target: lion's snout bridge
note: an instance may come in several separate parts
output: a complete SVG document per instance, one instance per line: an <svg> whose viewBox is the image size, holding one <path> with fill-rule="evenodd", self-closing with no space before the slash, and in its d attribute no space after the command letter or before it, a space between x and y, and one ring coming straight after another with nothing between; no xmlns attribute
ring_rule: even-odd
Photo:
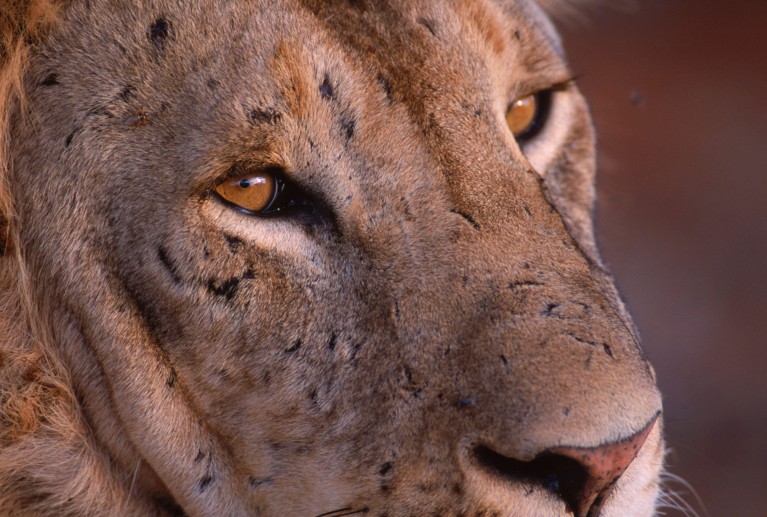
<svg viewBox="0 0 767 517"><path fill-rule="evenodd" d="M601 310L585 303L542 302L531 295L533 305L540 308L537 339L515 335L515 331L486 330L493 338L476 340L463 336L467 346L457 345L454 373L462 394L452 410L467 421L456 438L461 445L462 468L481 478L498 480L492 496L503 502L506 490L541 491L561 500L576 517L597 516L620 476L628 469L655 425L660 411L650 374L645 370L633 379L637 384L644 383L645 396L656 403L642 406L631 401L637 392L623 389L621 381L628 375L635 375L636 369L625 365L642 359L631 354L636 347L633 333L615 320L605 336L605 322L619 317L612 311L600 322L590 321L585 313L597 313ZM522 375L515 375L515 368L526 371L532 368L543 372L543 385L528 386ZM513 303L508 318L513 320L520 306ZM563 309L559 317L551 317L552 306ZM583 400L599 400L597 407L582 404ZM470 333L482 335L483 331L469 325ZM454 425L455 414L444 417ZM540 396L541 391L553 394L550 398ZM473 370L467 364L481 365Z"/></svg>
<svg viewBox="0 0 767 517"><path fill-rule="evenodd" d="M453 403L427 418L425 427L442 430L458 451L461 469L473 489L502 506L511 493L521 492L556 499L578 517L597 516L620 476L628 469L653 429L659 414L660 398L634 331L607 272L570 240L558 214L540 209L534 219L526 218L515 236L493 230L492 222L477 216L480 232L466 227L462 236L472 244L463 248L459 239L440 247L454 268L433 268L419 278L405 278L410 291L397 299L400 350L428 350L429 363L413 358L410 365L415 377L428 378L433 371L429 388L419 395L440 405L439 393L453 392ZM550 239L537 248L520 250L513 240L521 238L532 241L544 234ZM530 207L546 207L542 192L525 199ZM499 208L492 216L514 221L517 214ZM424 257L428 252L412 252L408 257ZM555 260L549 251L559 246ZM423 271L407 263L406 270ZM459 276L449 274L456 269L463 273Z"/></svg>

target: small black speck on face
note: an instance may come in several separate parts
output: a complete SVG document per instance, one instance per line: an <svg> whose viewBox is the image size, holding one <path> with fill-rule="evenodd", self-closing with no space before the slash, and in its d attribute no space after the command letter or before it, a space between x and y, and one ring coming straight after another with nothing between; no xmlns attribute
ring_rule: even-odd
<svg viewBox="0 0 767 517"><path fill-rule="evenodd" d="M480 226L478 222L469 214L465 212L461 211L457 209L451 209L450 211L455 214L459 215L465 219L475 230L480 231Z"/></svg>
<svg viewBox="0 0 767 517"><path fill-rule="evenodd" d="M59 85L58 75L55 73L51 73L45 78L41 84L44 86L49 86L47 87Z"/></svg>
<svg viewBox="0 0 767 517"><path fill-rule="evenodd" d="M161 245L158 249L157 254L160 261L163 266L169 273L173 282L177 284L181 283L181 279L176 266L172 261L168 255L166 249Z"/></svg>
<svg viewBox="0 0 767 517"><path fill-rule="evenodd" d="M175 385L177 378L177 374L175 370L176 369L171 368L166 383L169 388L173 388Z"/></svg>
<svg viewBox="0 0 767 517"><path fill-rule="evenodd" d="M541 316L546 317L550 317L555 316L555 312L560 306L559 304L553 303L548 303L545 308L540 312Z"/></svg>
<svg viewBox="0 0 767 517"><path fill-rule="evenodd" d="M220 297L224 297L227 301L231 301L236 294L240 283L240 279L236 277L231 278L219 283L212 279L208 281L207 289L213 294Z"/></svg>
<svg viewBox="0 0 767 517"><path fill-rule="evenodd" d="M604 343L603 346L603 348L605 352L609 357L613 358L614 356L612 349L609 344Z"/></svg>
<svg viewBox="0 0 767 517"><path fill-rule="evenodd" d="M259 108L253 108L248 114L248 119L251 124L267 124L274 125L280 122L282 117L280 113L274 110L266 108L265 109Z"/></svg>
<svg viewBox="0 0 767 517"><path fill-rule="evenodd" d="M329 76L325 75L321 84L319 88L320 93L323 100L333 100L335 97L335 92L334 88L331 83Z"/></svg>
<svg viewBox="0 0 767 517"><path fill-rule="evenodd" d="M514 33L514 37L519 41L521 41L521 34L519 30L515 30Z"/></svg>
<svg viewBox="0 0 767 517"><path fill-rule="evenodd" d="M388 474L392 469L393 465L392 462L385 462L379 470L379 475L384 476Z"/></svg>
<svg viewBox="0 0 767 517"><path fill-rule="evenodd" d="M342 118L341 122L342 134L348 142L354 135L356 127L356 120L351 115L347 115Z"/></svg>
<svg viewBox="0 0 767 517"><path fill-rule="evenodd" d="M328 342L328 347L330 350L334 350L337 344L337 335L334 333L332 333L330 338Z"/></svg>
<svg viewBox="0 0 767 517"><path fill-rule="evenodd" d="M508 284L508 289L515 290L527 288L543 286L544 284L540 282L536 281L528 280L521 280L517 281L513 281Z"/></svg>
<svg viewBox="0 0 767 517"><path fill-rule="evenodd" d="M286 348L286 352L291 353L293 353L299 350L302 344L302 340L299 338L293 343L294 344L287 349Z"/></svg>
<svg viewBox="0 0 767 517"><path fill-rule="evenodd" d="M468 409L475 408L479 405L477 401L474 397L463 398L459 399L458 404L459 409Z"/></svg>
<svg viewBox="0 0 767 517"><path fill-rule="evenodd" d="M243 244L242 240L234 236L226 234L225 237L228 246L230 250L233 254L238 252Z"/></svg>
<svg viewBox="0 0 767 517"><path fill-rule="evenodd" d="M393 87L389 79L381 74L377 74L377 80L381 86L386 96L388 102L391 103L393 102Z"/></svg>
<svg viewBox="0 0 767 517"><path fill-rule="evenodd" d="M198 484L198 488L200 493L201 493L208 489L211 484L215 481L215 479L212 475L208 474L203 477L200 480Z"/></svg>
<svg viewBox="0 0 767 517"><path fill-rule="evenodd" d="M532 212L528 206L524 204L523 203L522 207L526 215L529 219L532 218Z"/></svg>
<svg viewBox="0 0 767 517"><path fill-rule="evenodd" d="M271 484L275 481L272 477L260 478L254 476L250 476L248 480L250 487L254 489L267 485Z"/></svg>
<svg viewBox="0 0 767 517"><path fill-rule="evenodd" d="M433 22L432 21L425 18L418 18L418 23L427 29L433 36L437 35L435 27Z"/></svg>
<svg viewBox="0 0 767 517"><path fill-rule="evenodd" d="M124 86L119 95L119 99L123 101L127 101L132 97L135 90L135 89L132 85L130 85Z"/></svg>
<svg viewBox="0 0 767 517"><path fill-rule="evenodd" d="M165 47L170 31L170 22L163 18L159 18L150 26L149 33L149 38L151 42L157 49L161 50Z"/></svg>
<svg viewBox="0 0 767 517"><path fill-rule="evenodd" d="M199 463L201 461L205 458L205 453L201 450L199 450L194 460L195 463Z"/></svg>
<svg viewBox="0 0 767 517"><path fill-rule="evenodd" d="M355 360L359 352L362 348L364 344L363 342L354 342L353 344L352 342L351 356L351 360Z"/></svg>
<svg viewBox="0 0 767 517"><path fill-rule="evenodd" d="M70 147L74 137L74 135L76 131L71 132L66 138L65 142L65 146L66 148Z"/></svg>
<svg viewBox="0 0 767 517"><path fill-rule="evenodd" d="M501 354L500 357L502 365L502 368L505 374L509 374L511 370L509 364L508 358L505 355Z"/></svg>

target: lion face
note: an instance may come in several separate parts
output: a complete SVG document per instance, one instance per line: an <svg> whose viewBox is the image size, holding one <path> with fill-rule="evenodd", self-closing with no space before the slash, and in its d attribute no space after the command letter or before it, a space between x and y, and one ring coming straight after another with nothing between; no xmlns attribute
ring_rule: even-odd
<svg viewBox="0 0 767 517"><path fill-rule="evenodd" d="M237 2L144 0L137 2L71 2L31 60L27 76L28 116L13 119L10 186L19 221L18 244L49 312L56 343L89 429L128 505L135 500L159 513L179 511L191 515L651 515L662 456L659 395L632 323L594 246L591 216L594 168L593 139L586 105L570 77L557 36L537 5L526 1L323 1ZM536 104L522 132L510 129L509 110L532 95Z"/></svg>

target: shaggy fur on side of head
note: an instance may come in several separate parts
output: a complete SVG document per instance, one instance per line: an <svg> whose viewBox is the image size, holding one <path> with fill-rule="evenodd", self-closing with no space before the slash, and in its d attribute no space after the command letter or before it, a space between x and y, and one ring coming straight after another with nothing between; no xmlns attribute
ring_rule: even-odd
<svg viewBox="0 0 767 517"><path fill-rule="evenodd" d="M23 116L25 99L23 84L26 65L29 56L45 37L65 2L53 0L0 0L0 407L4 408L0 416L0 515L17 515L20 507L24 515L99 514L119 501L112 500L120 491L106 485L111 476L92 476L94 472L109 470L108 461L92 442L67 376L51 344L50 329L39 315L43 313L30 294L28 276L22 258L24 251L17 241L18 229L8 178L9 128L13 117Z"/></svg>
<svg viewBox="0 0 767 517"><path fill-rule="evenodd" d="M6 147L8 143L8 130L12 114L23 106L24 102L23 80L26 62L30 52L44 37L46 32L56 20L60 9L65 3L61 0L0 0L0 257L13 251L13 209L7 183L7 168Z"/></svg>

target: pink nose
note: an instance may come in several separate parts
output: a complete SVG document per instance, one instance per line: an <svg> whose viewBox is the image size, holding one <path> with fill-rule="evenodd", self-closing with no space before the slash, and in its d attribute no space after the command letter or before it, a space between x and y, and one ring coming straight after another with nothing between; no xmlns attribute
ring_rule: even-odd
<svg viewBox="0 0 767 517"><path fill-rule="evenodd" d="M596 447L566 447L561 446L544 449L531 461L522 461L499 454L490 447L480 446L474 450L475 457L481 467L494 474L513 481L537 484L562 498L576 517L597 517L602 505L615 483L633 461L655 425L659 415L656 415L645 427L630 437L616 442L606 443Z"/></svg>
<svg viewBox="0 0 767 517"><path fill-rule="evenodd" d="M614 443L604 444L593 448L567 447L558 447L550 449L542 454L572 459L579 463L585 472L585 476L580 476L580 479L564 479L560 481L562 493L573 510L576 516L583 517L597 515L599 508L617 480L625 471L633 461L656 423L657 415L646 427L627 439Z"/></svg>

